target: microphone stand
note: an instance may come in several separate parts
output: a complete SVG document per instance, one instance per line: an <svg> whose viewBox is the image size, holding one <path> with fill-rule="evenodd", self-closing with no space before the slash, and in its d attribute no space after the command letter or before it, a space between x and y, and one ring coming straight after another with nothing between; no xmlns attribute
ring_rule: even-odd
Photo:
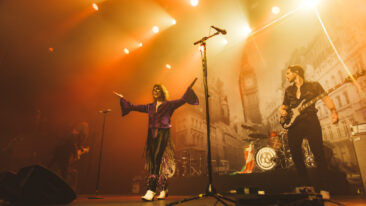
<svg viewBox="0 0 366 206"><path fill-rule="evenodd" d="M204 37L200 40L194 42L194 45L199 44L204 48L202 60L203 76L203 80L205 95L206 118L207 134L207 148L208 146L207 158L208 172L209 182L206 191L206 193L202 194L200 194L196 196L167 204L169 206L178 204L183 203L188 201L200 199L204 197L212 197L218 199L216 200L226 206L228 205L224 200L234 203L236 203L235 201L220 194L216 192L216 191L212 183L212 167L211 154L210 131L210 125L209 106L209 102L208 100L209 96L208 92L207 73L207 66L206 45L206 41L216 35L220 34L220 32L217 32L209 36L205 37Z"/></svg>
<svg viewBox="0 0 366 206"><path fill-rule="evenodd" d="M98 196L99 189L100 177L101 166L102 156L103 149L104 137L104 133L105 125L106 115L110 110L102 110L104 111L100 111L100 113L103 113L103 117L102 132L101 141L100 150L98 166L97 178L96 185L96 189L95 196L91 197L88 197L88 199L105 199L102 197Z"/></svg>

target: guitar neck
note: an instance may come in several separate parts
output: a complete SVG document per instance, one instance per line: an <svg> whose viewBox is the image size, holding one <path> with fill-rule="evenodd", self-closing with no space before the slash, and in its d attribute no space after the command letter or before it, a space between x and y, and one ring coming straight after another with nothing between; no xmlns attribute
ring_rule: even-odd
<svg viewBox="0 0 366 206"><path fill-rule="evenodd" d="M323 97L328 95L330 93L337 89L341 86L347 82L348 81L343 81L342 83L338 84L334 87L322 93L316 97L309 101L303 104L299 110L300 112L304 110L308 107L315 103L319 100L323 98Z"/></svg>
<svg viewBox="0 0 366 206"><path fill-rule="evenodd" d="M290 108L290 109L295 111L289 115L285 116L281 116L281 120L280 122L283 128L287 129L290 128L296 119L300 114L303 110L317 102L320 98L321 99L340 87L344 84L350 82L354 82L357 78L366 74L365 70L361 70L354 75L351 75L345 79L341 83L330 89L325 92L322 92L321 94L307 102L305 102L305 99L302 100L299 105L298 105L294 108Z"/></svg>

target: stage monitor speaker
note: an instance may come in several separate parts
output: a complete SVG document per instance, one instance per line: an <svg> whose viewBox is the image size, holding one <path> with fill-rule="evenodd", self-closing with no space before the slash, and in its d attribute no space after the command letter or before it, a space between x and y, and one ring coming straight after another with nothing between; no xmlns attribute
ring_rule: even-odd
<svg viewBox="0 0 366 206"><path fill-rule="evenodd" d="M12 172L4 172L0 173L0 199L5 200L11 202L17 200L19 197L20 191L18 182L18 178L16 174Z"/></svg>
<svg viewBox="0 0 366 206"><path fill-rule="evenodd" d="M67 204L73 201L76 197L76 195L70 186L66 183L59 177L55 174L48 170L38 165L31 166L20 169L16 175L8 172L6 173L2 173L2 179L0 182L0 199L2 199L16 204L33 205Z"/></svg>
<svg viewBox="0 0 366 206"><path fill-rule="evenodd" d="M275 206L273 205L280 206L289 206L287 205L296 206L324 206L324 202L321 195L319 194L308 194L304 193L300 194L292 193L288 193L290 194L283 194L261 195L243 195L236 198L236 205L239 206Z"/></svg>
<svg viewBox="0 0 366 206"><path fill-rule="evenodd" d="M352 136L355 153L358 163L360 170L361 176L363 183L365 194L366 192L366 148L366 124L360 124L362 125L353 126L352 129Z"/></svg>

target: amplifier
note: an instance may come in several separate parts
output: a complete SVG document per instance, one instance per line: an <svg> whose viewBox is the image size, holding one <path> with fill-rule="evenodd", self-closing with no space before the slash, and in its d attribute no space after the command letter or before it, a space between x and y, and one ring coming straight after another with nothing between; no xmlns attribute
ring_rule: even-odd
<svg viewBox="0 0 366 206"><path fill-rule="evenodd" d="M356 129L357 133L353 133L352 137L355 153L358 163L360 170L360 172L364 188L364 191L366 191L366 146L366 132L361 128L366 126L366 124L361 124L363 125L357 125L358 130L357 131Z"/></svg>

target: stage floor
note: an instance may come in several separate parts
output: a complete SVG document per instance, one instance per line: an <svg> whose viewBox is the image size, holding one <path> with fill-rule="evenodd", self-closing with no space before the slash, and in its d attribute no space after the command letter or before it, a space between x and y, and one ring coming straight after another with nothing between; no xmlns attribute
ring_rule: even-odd
<svg viewBox="0 0 366 206"><path fill-rule="evenodd" d="M107 206L118 205L141 206L163 206L167 204L175 201L179 201L183 199L192 196L169 196L167 200L156 200L152 202L145 202L141 201L140 196L128 196L106 195L100 196L105 199L88 199L88 197L94 197L92 196L84 195L80 195L76 200L69 204L71 206ZM337 196L330 199L347 206L366 206L366 197L362 197L358 196L357 197L351 196ZM187 206L214 206L217 200L211 197L209 198L205 198L198 200L194 200L180 204L178 205ZM325 202L325 206L332 206L337 204L329 202ZM236 205L232 203L228 205ZM218 203L217 205L223 205Z"/></svg>

